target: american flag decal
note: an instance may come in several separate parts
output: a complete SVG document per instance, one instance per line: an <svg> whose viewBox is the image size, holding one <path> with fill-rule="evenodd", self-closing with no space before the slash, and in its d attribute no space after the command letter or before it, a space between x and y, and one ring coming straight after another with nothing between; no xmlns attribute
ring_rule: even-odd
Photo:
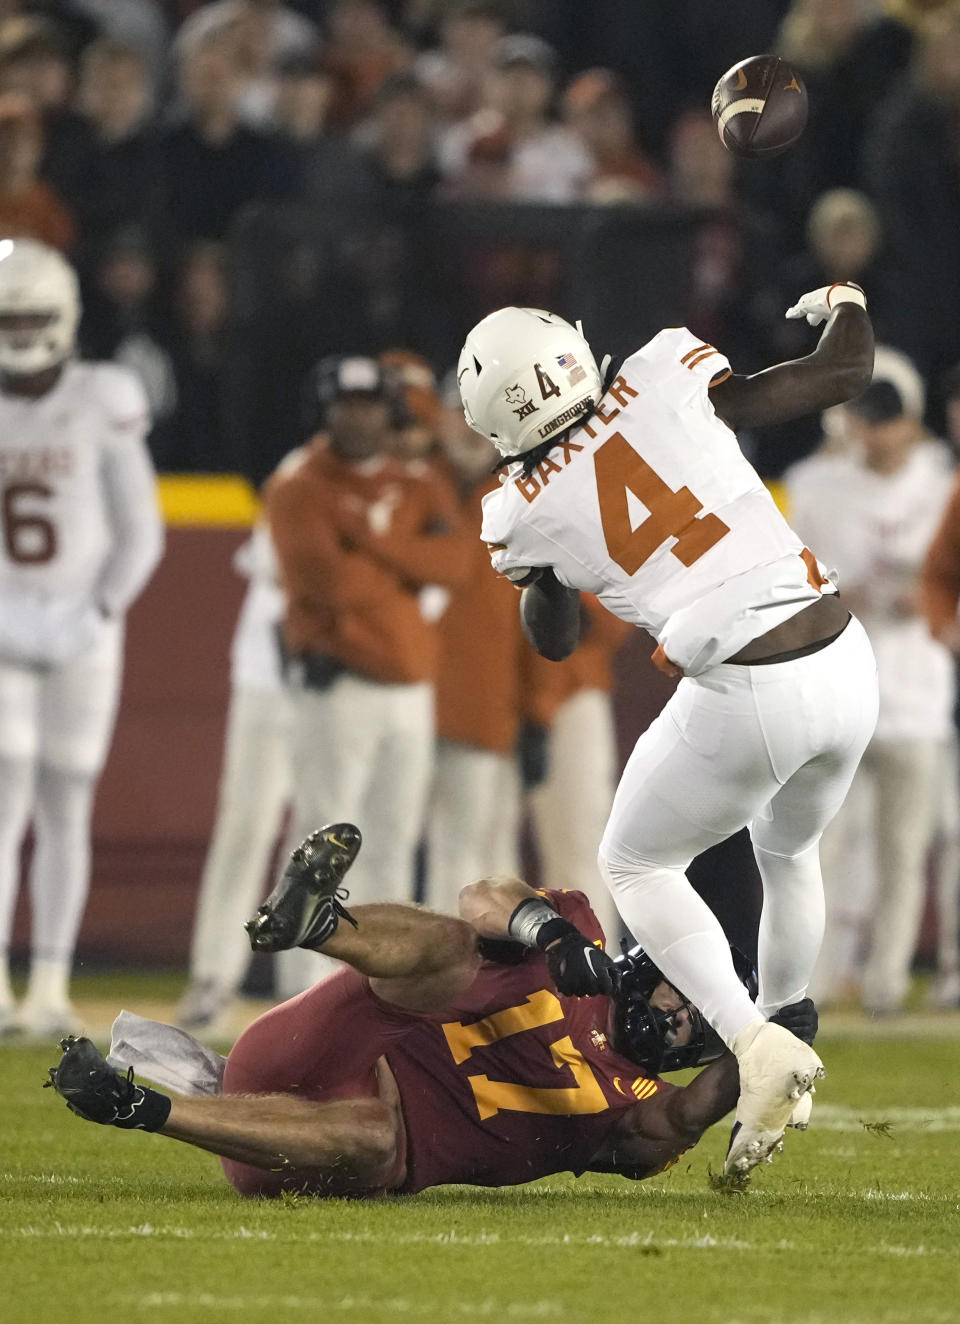
<svg viewBox="0 0 960 1324"><path fill-rule="evenodd" d="M557 362L560 367L569 371L578 366L575 356L571 352L557 357Z"/></svg>

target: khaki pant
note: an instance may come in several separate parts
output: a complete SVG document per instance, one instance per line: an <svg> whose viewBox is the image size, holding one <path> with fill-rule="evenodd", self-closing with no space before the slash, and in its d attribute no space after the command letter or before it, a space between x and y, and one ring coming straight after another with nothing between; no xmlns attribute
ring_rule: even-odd
<svg viewBox="0 0 960 1324"><path fill-rule="evenodd" d="M346 673L325 690L291 687L294 824L291 847L319 826L343 820L357 824L363 836L363 847L345 882L353 904L387 901L409 902L413 899L415 851L423 829L434 758L434 710L432 686L428 683L396 685L379 683ZM297 948L278 955L278 992L287 998L304 989L335 967L330 960Z"/></svg>
<svg viewBox="0 0 960 1324"><path fill-rule="evenodd" d="M622 924L613 898L599 871L596 856L614 797L618 762L611 696L601 690L581 690L560 706L550 732L547 779L531 793L530 805L541 862L543 886L556 889L580 890L586 893L606 935L608 949L617 955Z"/></svg>
<svg viewBox="0 0 960 1324"><path fill-rule="evenodd" d="M216 820L200 885L191 953L191 978L196 981L214 981L222 990L238 990L250 959L250 945L242 924L251 917L266 889L268 869L291 791L289 740L290 716L283 691L235 687L231 694Z"/></svg>
<svg viewBox="0 0 960 1324"><path fill-rule="evenodd" d="M435 910L456 915L460 888L488 876L516 875L519 867L518 854L519 787L513 753L499 754L459 742L444 740L438 742L427 841L428 848L426 904Z"/></svg>

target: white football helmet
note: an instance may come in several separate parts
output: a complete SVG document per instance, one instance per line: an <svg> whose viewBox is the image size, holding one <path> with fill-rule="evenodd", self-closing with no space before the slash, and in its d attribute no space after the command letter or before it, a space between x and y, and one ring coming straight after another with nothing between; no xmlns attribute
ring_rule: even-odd
<svg viewBox="0 0 960 1324"><path fill-rule="evenodd" d="M601 374L592 351L579 329L555 314L534 308L505 307L487 316L469 332L458 362L458 384L467 422L475 430L488 438L504 456L520 455L574 425L592 404L598 403L603 393Z"/></svg>
<svg viewBox="0 0 960 1324"><path fill-rule="evenodd" d="M68 358L74 352L80 309L79 285L75 271L57 251L34 239L0 239L0 370L11 375L28 375L44 371ZM33 319L34 325L4 326L4 318Z"/></svg>

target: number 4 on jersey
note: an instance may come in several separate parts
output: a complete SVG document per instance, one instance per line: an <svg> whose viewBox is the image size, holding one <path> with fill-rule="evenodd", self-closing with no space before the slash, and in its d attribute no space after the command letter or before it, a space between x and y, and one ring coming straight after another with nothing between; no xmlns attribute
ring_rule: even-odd
<svg viewBox="0 0 960 1324"><path fill-rule="evenodd" d="M729 527L712 513L697 519L703 505L685 486L676 491L670 488L620 433L614 433L596 452L594 458L601 522L608 552L612 560L629 575L633 575L668 538L677 539L670 552L687 567L693 564L729 532ZM629 509L628 491L633 493L650 513L637 527L633 527Z"/></svg>

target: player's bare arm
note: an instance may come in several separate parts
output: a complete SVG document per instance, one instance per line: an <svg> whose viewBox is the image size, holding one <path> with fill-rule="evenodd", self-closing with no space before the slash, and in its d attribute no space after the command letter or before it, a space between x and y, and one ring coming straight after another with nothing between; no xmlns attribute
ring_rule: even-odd
<svg viewBox="0 0 960 1324"><path fill-rule="evenodd" d="M709 1127L722 1120L736 1105L739 1092L739 1074L736 1060L732 1053L726 1052L721 1059L705 1067L686 1088L661 1091L639 1104L619 1120L591 1165L591 1171L612 1172L639 1179L652 1175L697 1144Z"/></svg>
<svg viewBox="0 0 960 1324"><path fill-rule="evenodd" d="M519 878L485 878L462 888L459 894L459 916L472 927L480 937L496 940L509 940L509 920L518 905L526 901L538 899L538 893Z"/></svg>
<svg viewBox="0 0 960 1324"><path fill-rule="evenodd" d="M351 537L355 545L367 553L379 564L399 574L405 581L415 585L433 584L452 589L461 588L469 574L473 541L452 499L448 502L443 490L431 495L431 505L426 503L419 524L411 530L392 526L383 532L374 531L365 517L356 521Z"/></svg>
<svg viewBox="0 0 960 1324"><path fill-rule="evenodd" d="M786 422L840 404L860 394L870 384L874 358L874 338L872 325L864 304L844 297L847 290L863 296L855 286L837 286L805 296L787 315L804 316L813 324L827 321L815 351L803 358L782 363L750 376L730 375L710 389L716 415L734 431L741 428Z"/></svg>
<svg viewBox="0 0 960 1324"><path fill-rule="evenodd" d="M525 636L538 653L552 661L562 661L573 653L579 643L581 628L580 593L561 584L552 570L547 568L539 572L536 581L523 589L521 601L521 621Z"/></svg>
<svg viewBox="0 0 960 1324"><path fill-rule="evenodd" d="M481 937L502 941L512 941L544 952L549 972L558 991L567 996L589 996L614 993L616 986L616 970L612 959L569 921L558 914L543 896L518 879L485 879L462 889L460 895L460 914Z"/></svg>

